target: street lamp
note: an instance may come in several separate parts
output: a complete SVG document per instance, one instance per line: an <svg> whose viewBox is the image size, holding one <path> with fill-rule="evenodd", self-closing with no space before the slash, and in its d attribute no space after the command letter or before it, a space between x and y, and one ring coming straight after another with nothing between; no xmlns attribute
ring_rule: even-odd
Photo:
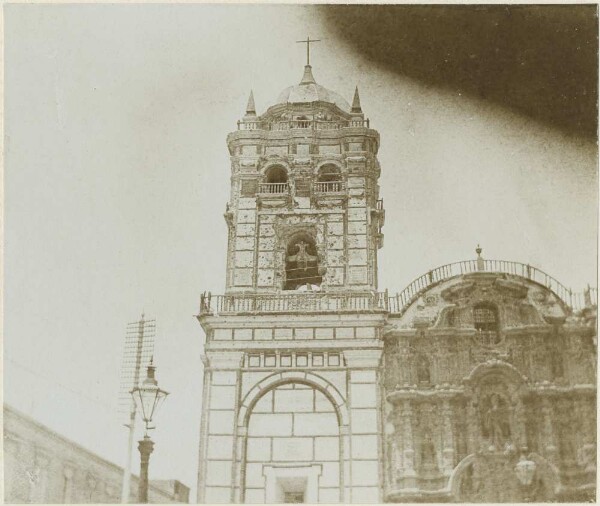
<svg viewBox="0 0 600 506"><path fill-rule="evenodd" d="M150 455L153 451L154 443L150 438L147 431L156 427L149 426L157 410L169 393L159 388L155 376L155 367L152 359L147 369L147 376L144 380L141 385L133 389L131 393L138 411L142 414L142 418L145 424L145 430L143 439L138 442L138 448L140 452L141 462L139 488L139 503L148 503L148 471Z"/></svg>

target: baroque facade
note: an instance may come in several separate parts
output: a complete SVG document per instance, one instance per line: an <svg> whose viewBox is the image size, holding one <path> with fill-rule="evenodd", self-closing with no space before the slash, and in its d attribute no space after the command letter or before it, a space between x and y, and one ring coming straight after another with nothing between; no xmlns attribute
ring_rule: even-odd
<svg viewBox="0 0 600 506"><path fill-rule="evenodd" d="M4 503L120 503L123 469L60 435L22 413L5 404L3 412L4 442ZM149 487L149 503L189 503L189 488L175 480L151 480ZM132 476L130 503L136 503L138 480L137 476Z"/></svg>
<svg viewBox="0 0 600 506"><path fill-rule="evenodd" d="M357 88L352 103L315 82L310 65L306 65L300 84L287 88L264 114L257 115L251 93L245 116L226 140L231 158L231 194L224 213L229 232L225 295L202 294L198 318L206 334L198 491L198 503L346 502L359 503L418 501L502 502L589 499L595 495L596 429L596 291L591 289L579 298L541 270L514 262L484 260L478 247L476 259L443 266L424 274L396 296L378 291L377 254L383 243L384 207L379 195L379 136L363 113Z"/></svg>

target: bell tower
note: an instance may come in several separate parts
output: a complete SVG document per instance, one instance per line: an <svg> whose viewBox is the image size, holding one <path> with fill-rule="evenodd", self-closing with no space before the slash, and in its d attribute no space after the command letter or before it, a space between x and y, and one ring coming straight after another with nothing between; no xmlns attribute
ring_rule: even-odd
<svg viewBox="0 0 600 506"><path fill-rule="evenodd" d="M226 139L231 161L231 190L225 216L229 232L226 293L222 295L203 294L198 318L205 332L204 383L198 486L198 503L280 503L284 502L325 503L374 503L382 501L381 447L378 435L382 434L380 372L386 305L384 294L377 292L377 250L382 246L383 206L379 196L379 135L364 117L357 88L352 103L317 83L308 60L299 83L285 89L274 104L258 116L252 91L243 117Z"/></svg>
<svg viewBox="0 0 600 506"><path fill-rule="evenodd" d="M300 83L285 89L274 104L258 117L251 91L244 117L238 123L238 130L227 135L227 143L231 158L231 194L225 217L229 228L227 292L273 292L303 290L334 291L369 291L377 289L377 250L382 246L384 211L378 185L380 167L377 158L380 134L371 128L363 113L357 87L351 105L339 95L316 83L310 65L306 65Z"/></svg>

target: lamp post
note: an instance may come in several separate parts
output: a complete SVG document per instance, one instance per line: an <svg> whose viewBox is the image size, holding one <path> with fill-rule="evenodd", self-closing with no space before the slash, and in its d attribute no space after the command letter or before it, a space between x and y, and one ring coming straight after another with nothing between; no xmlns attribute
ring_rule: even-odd
<svg viewBox="0 0 600 506"><path fill-rule="evenodd" d="M156 427L149 426L157 410L169 393L159 388L155 375L155 367L152 359L147 369L147 375L141 385L133 389L131 393L139 413L141 413L145 426L144 438L138 442L138 448L140 452L141 463L140 468L139 497L138 499L140 503L148 503L148 471L150 455L153 451L154 443L148 435L148 431Z"/></svg>

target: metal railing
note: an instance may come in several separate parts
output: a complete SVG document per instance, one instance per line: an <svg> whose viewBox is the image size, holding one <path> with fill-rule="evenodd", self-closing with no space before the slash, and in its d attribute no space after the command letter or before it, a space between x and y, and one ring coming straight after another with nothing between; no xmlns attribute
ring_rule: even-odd
<svg viewBox="0 0 600 506"><path fill-rule="evenodd" d="M452 263L435 268L411 282L407 287L395 296L390 296L390 312L402 314L414 300L420 296L431 285L458 275L479 272L500 272L520 276L536 282L551 290L568 306L576 310L582 309L586 306L584 298L585 294L576 294L546 273L532 266L518 262L499 260L487 260L481 259L470 260ZM597 303L597 289L589 289L590 302L587 306Z"/></svg>
<svg viewBox="0 0 600 506"><path fill-rule="evenodd" d="M258 194L285 194L289 193L289 183L259 183Z"/></svg>
<svg viewBox="0 0 600 506"><path fill-rule="evenodd" d="M325 193L340 192L344 191L344 185L342 181L331 181L327 182L315 182L313 186L313 191L316 193Z"/></svg>
<svg viewBox="0 0 600 506"><path fill-rule="evenodd" d="M375 311L379 310L400 315L431 286L447 279L464 274L479 272L499 272L524 277L545 286L563 301L572 310L577 311L597 305L597 288L588 287L583 293L574 293L548 274L530 265L517 262L498 260L485 260L480 258L443 265L432 270L416 279L397 295L390 295L386 292L358 292L354 293L320 292L301 292L270 294L242 294L213 296L209 293L201 295L200 314L242 313L311 312Z"/></svg>
<svg viewBox="0 0 600 506"><path fill-rule="evenodd" d="M238 130L261 130L284 131L296 129L331 130L337 130L350 127L351 128L364 127L369 128L370 124L370 120L333 121L317 120L312 120L288 120L271 122L263 121L238 121Z"/></svg>

